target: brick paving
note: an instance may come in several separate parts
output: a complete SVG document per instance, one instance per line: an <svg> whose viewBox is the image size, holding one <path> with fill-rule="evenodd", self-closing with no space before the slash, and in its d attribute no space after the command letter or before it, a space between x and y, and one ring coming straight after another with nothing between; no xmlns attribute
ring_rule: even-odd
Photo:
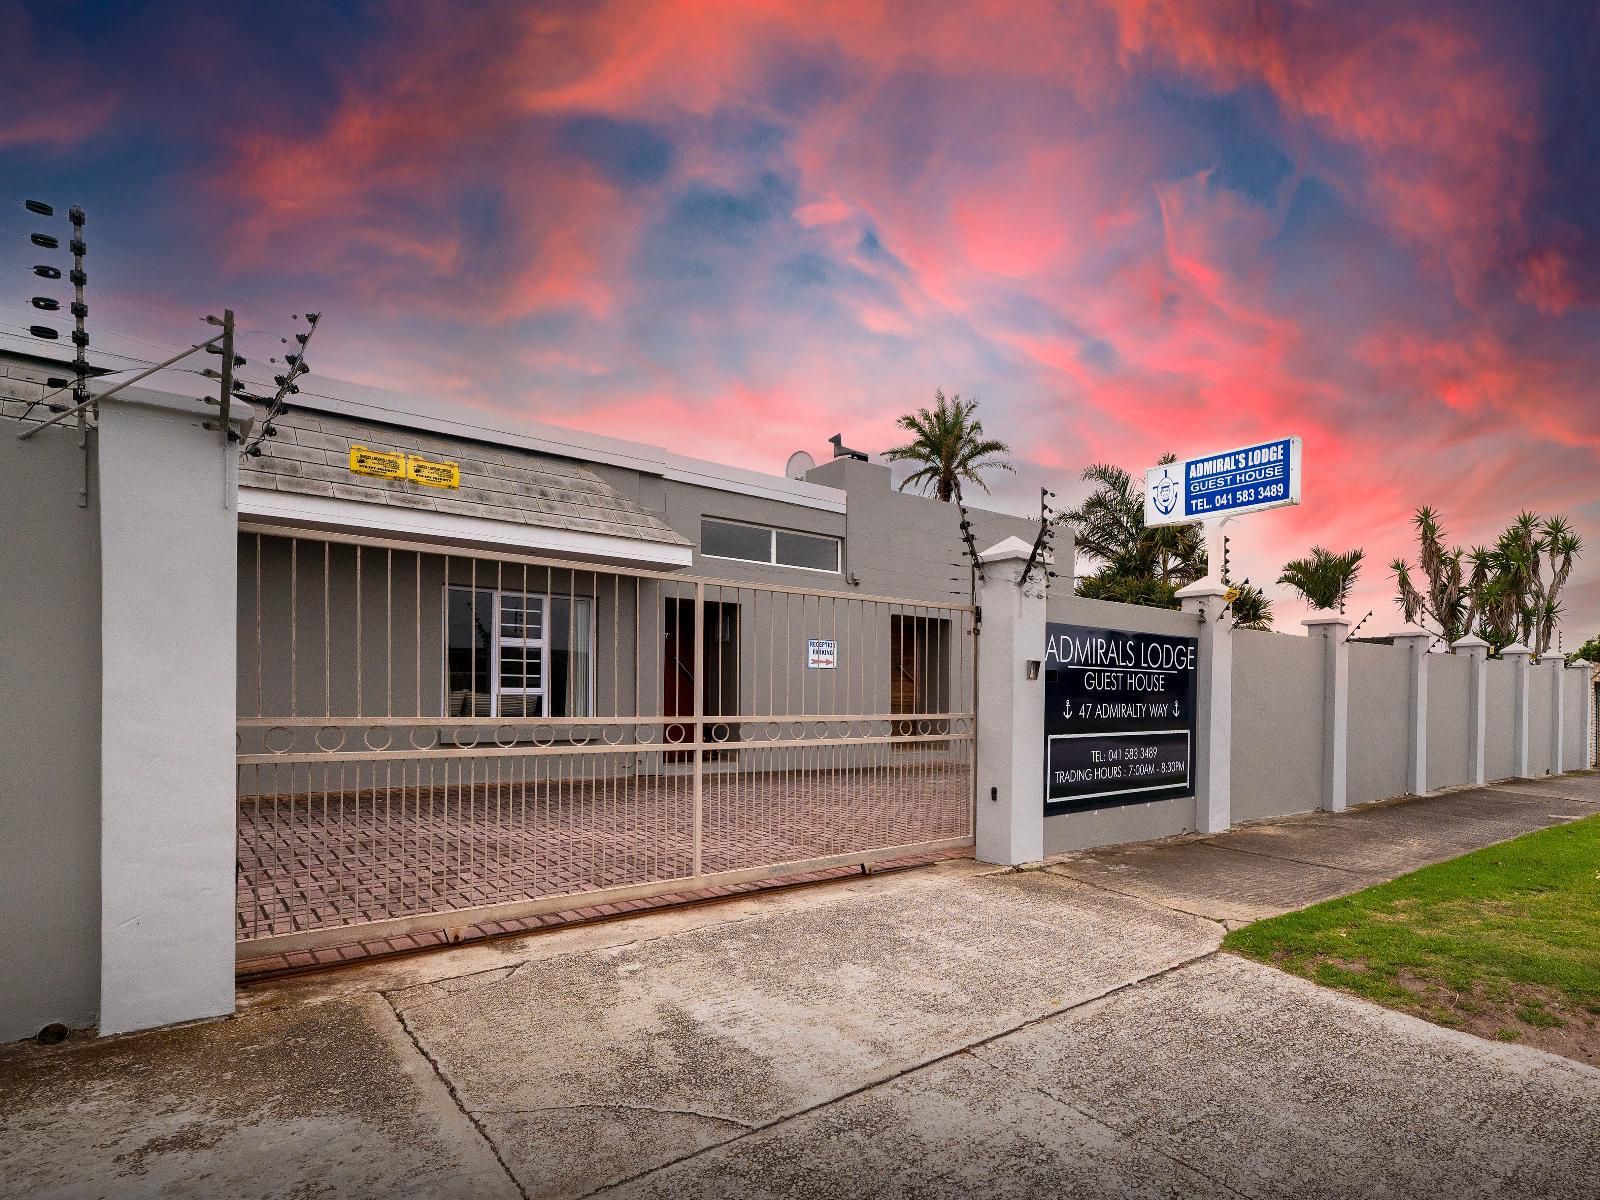
<svg viewBox="0 0 1600 1200"><path fill-rule="evenodd" d="M585 910L582 895L599 889L681 879L693 889L693 778L681 774L365 788L242 798L239 807L238 938L242 940L570 893L575 907L560 913L474 927L479 937L756 889L761 885L692 890L649 900L614 902ZM845 771L722 772L708 766L703 783L702 870L710 873L971 835L971 773L966 763L907 762ZM444 942L443 931L286 956L280 966L306 966ZM835 872L811 872L797 878L826 877Z"/></svg>

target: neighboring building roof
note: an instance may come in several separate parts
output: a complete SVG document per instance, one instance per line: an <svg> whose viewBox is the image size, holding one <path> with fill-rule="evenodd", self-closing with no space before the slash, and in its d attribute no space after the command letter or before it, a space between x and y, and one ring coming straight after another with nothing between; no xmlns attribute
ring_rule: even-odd
<svg viewBox="0 0 1600 1200"><path fill-rule="evenodd" d="M328 413L291 409L275 420L276 436L263 441L261 457L248 459L240 470L241 487L352 501L686 547L689 541L577 462L517 449L465 444L459 440L359 421ZM445 489L354 473L348 468L351 445L456 462L460 469L460 489Z"/></svg>

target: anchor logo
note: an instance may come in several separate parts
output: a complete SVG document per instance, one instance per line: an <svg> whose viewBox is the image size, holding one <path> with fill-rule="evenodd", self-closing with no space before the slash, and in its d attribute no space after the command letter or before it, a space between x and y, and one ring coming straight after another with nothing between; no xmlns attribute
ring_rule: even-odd
<svg viewBox="0 0 1600 1200"><path fill-rule="evenodd" d="M1173 479L1170 468L1163 468L1162 475L1152 486L1151 495L1156 509L1163 516L1170 515L1176 507L1180 494L1180 486L1178 481Z"/></svg>

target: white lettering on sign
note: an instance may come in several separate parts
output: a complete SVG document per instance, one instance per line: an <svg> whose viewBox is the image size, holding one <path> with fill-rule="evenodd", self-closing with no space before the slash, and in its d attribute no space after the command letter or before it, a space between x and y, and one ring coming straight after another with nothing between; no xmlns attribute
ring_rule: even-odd
<svg viewBox="0 0 1600 1200"><path fill-rule="evenodd" d="M833 640L808 640L807 665L809 669L835 669L837 665L837 642Z"/></svg>
<svg viewBox="0 0 1600 1200"><path fill-rule="evenodd" d="M1179 461L1159 464L1147 470L1145 477L1145 521L1150 526L1216 520L1301 502L1301 439L1291 437Z"/></svg>

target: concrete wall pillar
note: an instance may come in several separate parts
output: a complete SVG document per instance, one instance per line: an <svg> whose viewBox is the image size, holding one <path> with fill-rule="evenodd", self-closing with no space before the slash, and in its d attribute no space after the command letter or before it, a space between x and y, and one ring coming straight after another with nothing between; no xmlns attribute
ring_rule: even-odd
<svg viewBox="0 0 1600 1200"><path fill-rule="evenodd" d="M1469 783L1482 786L1486 781L1487 691L1487 661L1490 644L1483 639L1470 635L1452 644L1452 652L1469 657L1471 668L1469 683L1468 724Z"/></svg>
<svg viewBox="0 0 1600 1200"><path fill-rule="evenodd" d="M1584 719L1581 725L1581 745L1576 751L1572 769L1585 769L1596 765L1594 754L1595 746L1595 710L1594 665L1587 660L1580 658L1569 664L1568 670L1582 673L1583 687L1583 705Z"/></svg>
<svg viewBox="0 0 1600 1200"><path fill-rule="evenodd" d="M1408 727L1407 794L1422 795L1427 791L1428 709L1428 649L1433 637L1425 630L1408 623L1393 634L1393 644L1405 652L1409 658L1407 721Z"/></svg>
<svg viewBox="0 0 1600 1200"><path fill-rule="evenodd" d="M1529 727L1530 699L1530 669L1531 649L1518 643L1502 648L1501 657L1513 664L1514 696L1513 737L1513 776L1521 778L1530 778L1530 750Z"/></svg>
<svg viewBox="0 0 1600 1200"><path fill-rule="evenodd" d="M1198 614L1201 618L1198 641L1196 737L1195 822L1198 831L1208 833L1222 832L1231 826L1232 652L1232 621L1224 617L1227 588L1202 581L1177 592L1184 611Z"/></svg>
<svg viewBox="0 0 1600 1200"><path fill-rule="evenodd" d="M202 404L149 394L102 403L99 421L99 516L101 535L101 915L99 1028L108 1034L230 1013L234 1002L236 606L237 446L226 445Z"/></svg>
<svg viewBox="0 0 1600 1200"><path fill-rule="evenodd" d="M977 737L976 859L981 862L1015 866L1044 858L1044 659L1046 640L1044 581L1037 575L1026 587L1018 585L1031 547L1013 536L982 553L985 577L979 591L982 619L979 643Z"/></svg>
<svg viewBox="0 0 1600 1200"><path fill-rule="evenodd" d="M1347 639L1351 623L1343 614L1304 619L1309 636L1321 640L1323 672L1323 731L1321 808L1330 811L1344 811L1347 803L1348 681L1348 650Z"/></svg>
<svg viewBox="0 0 1600 1200"><path fill-rule="evenodd" d="M1566 671L1564 657L1558 653L1549 653L1538 664L1548 673L1552 697L1551 717L1552 723L1552 744L1551 773L1559 775L1566 770L1563 746L1565 731L1565 687Z"/></svg>

